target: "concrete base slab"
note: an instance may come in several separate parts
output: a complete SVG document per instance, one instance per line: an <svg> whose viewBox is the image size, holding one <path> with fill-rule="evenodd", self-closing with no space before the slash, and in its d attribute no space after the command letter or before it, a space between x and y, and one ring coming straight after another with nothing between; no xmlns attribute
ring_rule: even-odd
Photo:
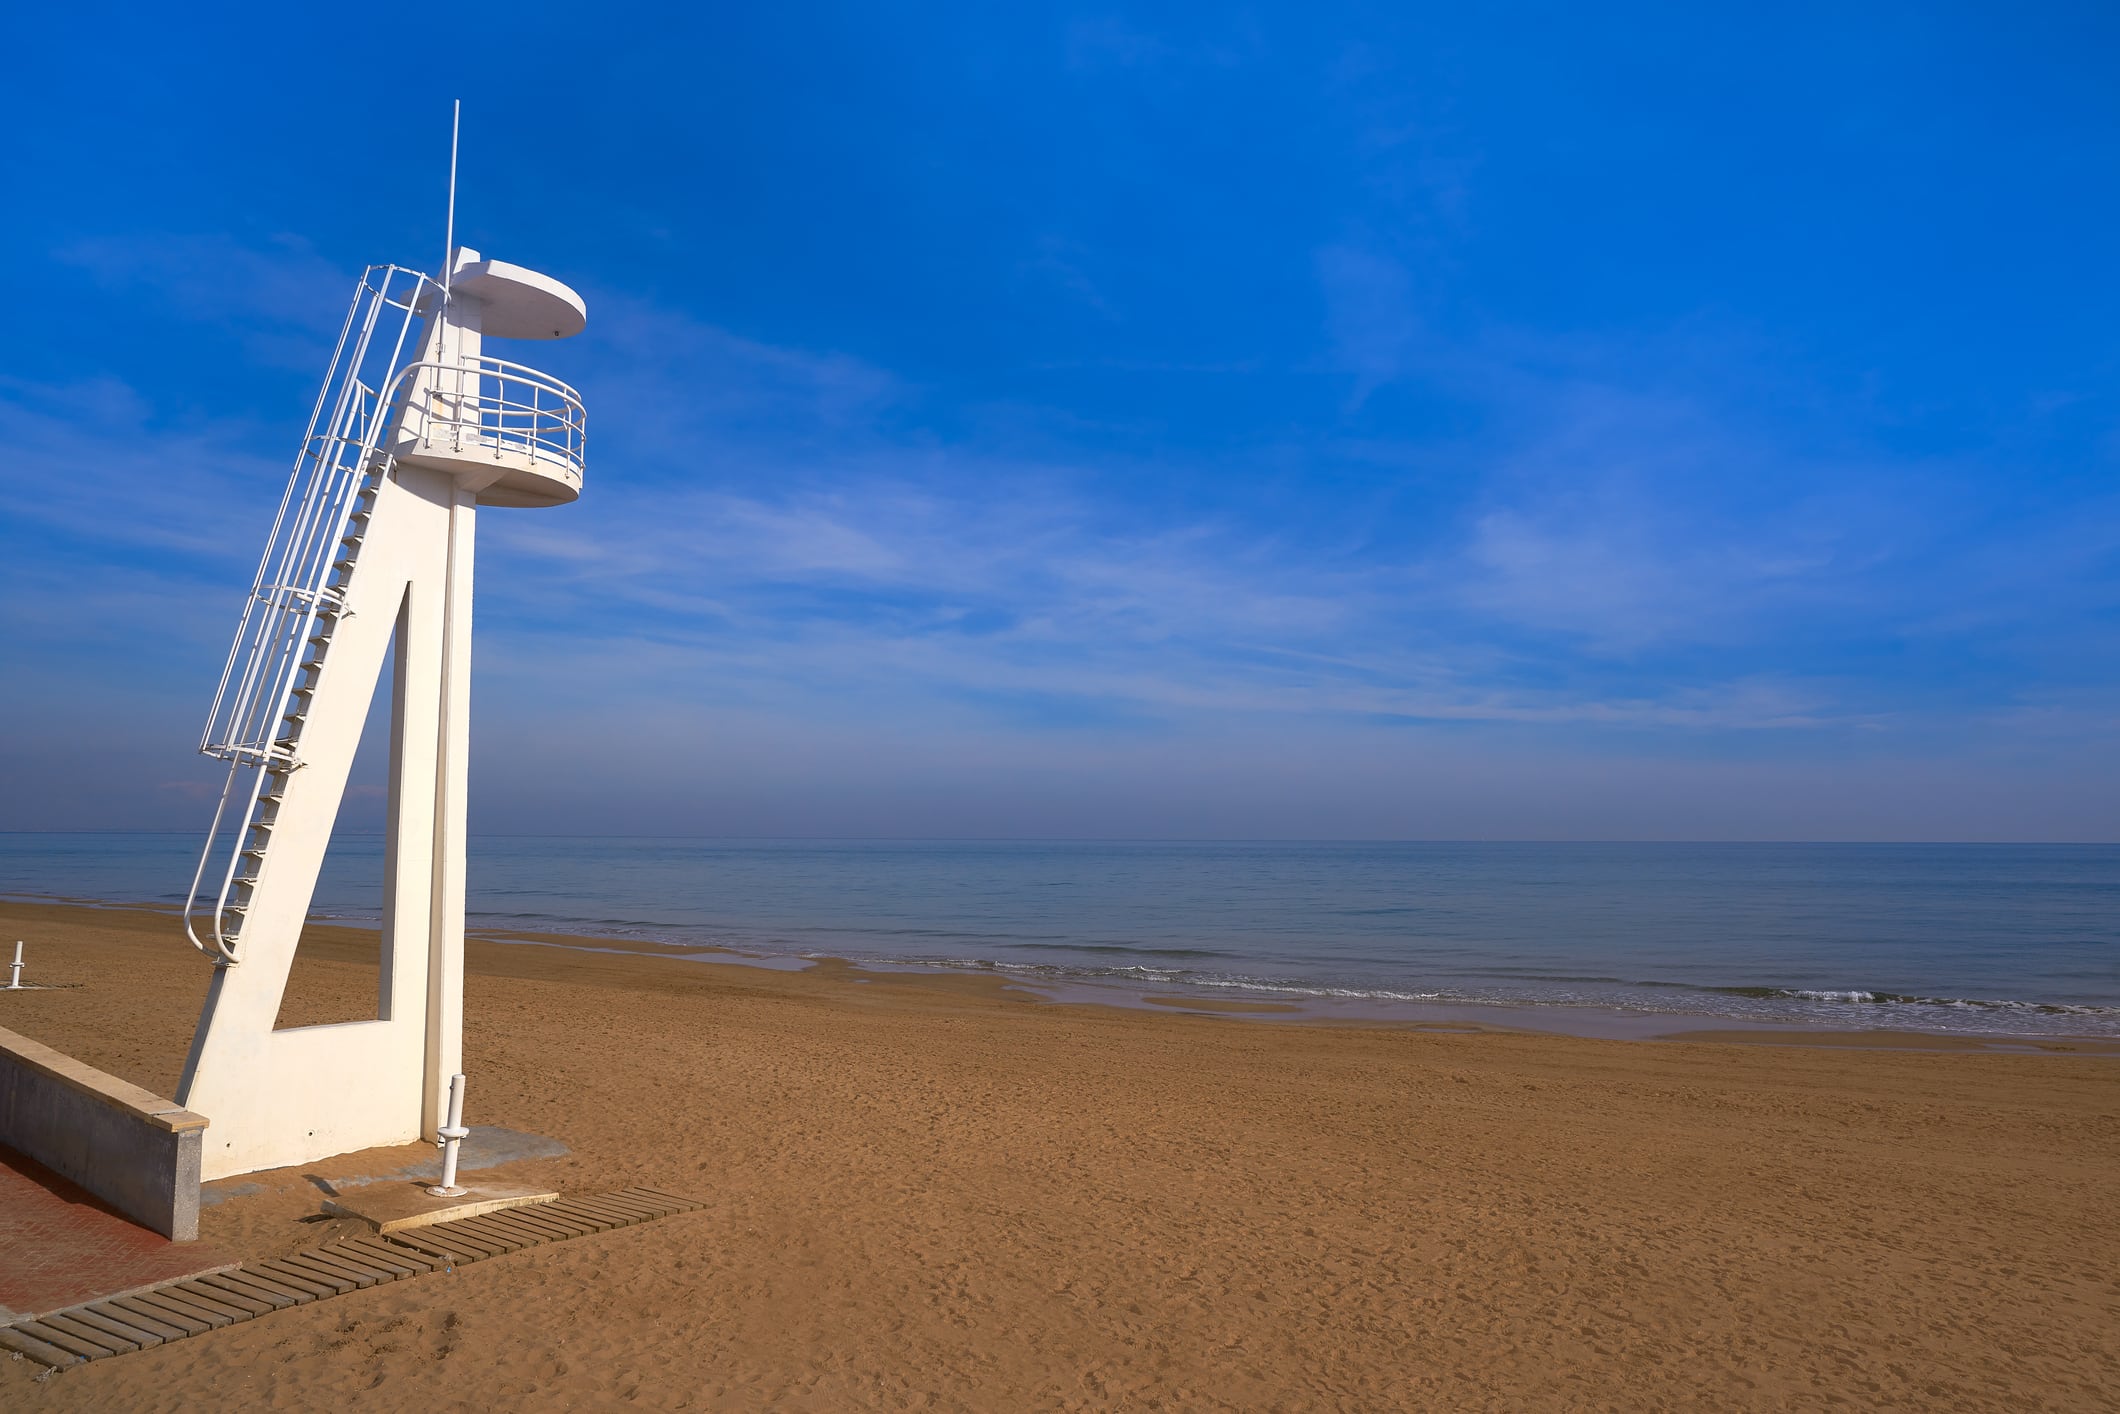
<svg viewBox="0 0 2120 1414"><path fill-rule="evenodd" d="M381 1234L507 1209L553 1202L560 1196L554 1191L502 1184L465 1185L466 1193L451 1198L429 1195L423 1185L383 1182L326 1201L323 1206L330 1213L358 1218L371 1224Z"/></svg>
<svg viewBox="0 0 2120 1414"><path fill-rule="evenodd" d="M441 1159L436 1145L423 1143L336 1157L308 1167L309 1180L334 1198L353 1188L397 1180L439 1183ZM570 1152L565 1144L547 1137L496 1126L473 1125L461 1148L458 1170L460 1175L530 1159L564 1156ZM208 1186L202 1201L211 1204L219 1200L216 1194L236 1181L222 1180ZM410 1162L394 1161L399 1155L419 1155Z"/></svg>

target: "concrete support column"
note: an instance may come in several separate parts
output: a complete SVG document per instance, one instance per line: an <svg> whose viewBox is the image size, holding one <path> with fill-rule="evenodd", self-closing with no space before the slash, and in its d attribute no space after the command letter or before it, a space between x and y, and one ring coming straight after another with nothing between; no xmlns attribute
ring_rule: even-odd
<svg viewBox="0 0 2120 1414"><path fill-rule="evenodd" d="M446 1122L450 1080L462 1067L463 966L472 621L476 513L475 494L458 486L450 506L441 663L434 828L432 932L428 955L427 1029L425 1051L423 1136L435 1141Z"/></svg>

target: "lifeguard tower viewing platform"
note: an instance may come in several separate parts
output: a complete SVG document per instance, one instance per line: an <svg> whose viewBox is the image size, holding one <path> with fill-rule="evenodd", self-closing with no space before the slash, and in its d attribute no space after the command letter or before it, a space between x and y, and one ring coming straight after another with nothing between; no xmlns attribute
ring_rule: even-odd
<svg viewBox="0 0 2120 1414"><path fill-rule="evenodd" d="M403 412L389 449L398 463L448 472L484 506L545 507L572 501L580 494L585 416L579 395L564 383L526 366L482 355L484 338L559 339L581 332L587 322L584 304L574 290L537 272L463 251L450 290L450 314L441 324L435 358L412 365L401 376L410 380Z"/></svg>

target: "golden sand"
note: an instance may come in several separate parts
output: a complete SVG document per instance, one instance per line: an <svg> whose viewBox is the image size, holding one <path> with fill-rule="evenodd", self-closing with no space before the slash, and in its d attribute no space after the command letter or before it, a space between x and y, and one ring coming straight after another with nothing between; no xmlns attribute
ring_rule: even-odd
<svg viewBox="0 0 2120 1414"><path fill-rule="evenodd" d="M649 956L474 941L468 952L466 1053L473 1120L560 1138L573 1153L490 1172L576 1192L643 1183L705 1200L703 1211L348 1296L37 1381L26 1362L0 1362L0 1409L386 1408L1189 1409L1866 1408L2113 1409L2120 1386L2120 1062L2108 1056L1596 1040L1042 1005L985 978L862 973L838 963L791 974ZM164 1094L173 1087L208 971L166 916L0 905L0 935L30 937L39 979L83 986L7 997L6 1024ZM203 1236L239 1258L307 1247L339 1230L302 1172L218 1184L242 1193L204 1211ZM372 1003L374 935L319 928L306 940L284 1021L350 1020ZM414 1146L311 1167L319 1176L385 1168L432 1153Z"/></svg>

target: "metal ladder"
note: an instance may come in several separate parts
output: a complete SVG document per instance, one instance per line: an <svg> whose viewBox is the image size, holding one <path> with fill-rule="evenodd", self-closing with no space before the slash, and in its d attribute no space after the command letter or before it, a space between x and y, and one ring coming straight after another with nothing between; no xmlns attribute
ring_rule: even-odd
<svg viewBox="0 0 2120 1414"><path fill-rule="evenodd" d="M408 348L423 317L438 312L441 288L424 274L394 266L370 266L357 286L334 356L289 479L214 698L199 750L229 763L229 772L188 894L183 916L189 941L224 967L237 964L240 933L270 850L274 824L290 777L303 766L299 743L364 542L377 494L393 463L385 437L401 412L403 376L420 349ZM214 862L225 851L226 862L215 878Z"/></svg>

